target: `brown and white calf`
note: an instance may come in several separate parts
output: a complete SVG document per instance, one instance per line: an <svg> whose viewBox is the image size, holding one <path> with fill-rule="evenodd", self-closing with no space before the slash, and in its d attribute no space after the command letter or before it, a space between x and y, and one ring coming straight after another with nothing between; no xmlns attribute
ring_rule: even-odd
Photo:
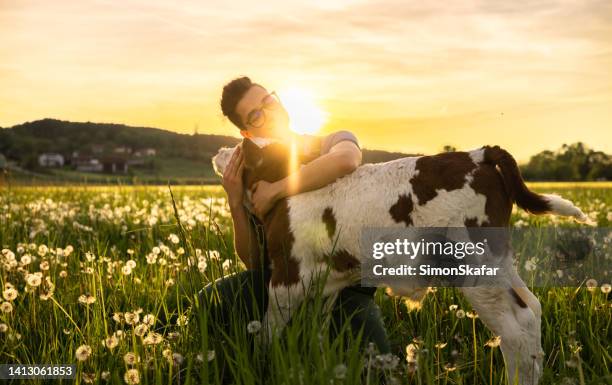
<svg viewBox="0 0 612 385"><path fill-rule="evenodd" d="M508 227L513 203L534 214L548 213L571 216L582 222L587 219L583 212L567 200L555 195L540 195L529 190L524 183L514 158L498 146L486 146L469 152L450 152L431 156L409 157L384 163L363 165L350 174L321 189L289 197L278 202L263 219L272 274L269 289L270 300L264 324L270 333L276 332L283 327L316 280L325 275L323 295L332 295L360 280L360 262L365 259L360 250L361 229L365 227L466 227L479 226ZM496 335L501 336L501 345L510 384L536 384L540 377L543 360L540 331L541 306L535 295L530 292L515 273L514 282L521 282L513 288L475 287L460 288L487 327ZM263 180L274 183L290 174L290 154L287 146L267 139L255 138L241 143L245 159L244 180L247 191L256 181ZM212 160L217 173L222 174L235 148L222 148ZM421 299L426 291L405 287L391 287L394 293Z"/></svg>

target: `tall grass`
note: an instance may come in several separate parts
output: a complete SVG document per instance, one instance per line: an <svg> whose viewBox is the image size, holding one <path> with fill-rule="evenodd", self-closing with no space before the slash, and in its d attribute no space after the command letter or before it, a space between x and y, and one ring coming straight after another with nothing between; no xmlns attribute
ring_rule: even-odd
<svg viewBox="0 0 612 385"><path fill-rule="evenodd" d="M11 296L9 283L18 294L15 299L3 300L0 315L0 363L77 363L79 383L127 383L124 375L138 373L140 383L177 384L228 383L245 384L379 384L383 378L388 383L441 384L503 384L506 380L500 348L486 346L493 337L459 293L451 288L433 290L418 310L409 311L403 299L388 297L382 289L376 293L395 356L380 356L371 348L361 348L361 335L351 333L345 328L336 339L330 339L324 299L318 294L301 306L282 335L274 338L268 346L259 345L257 327L247 328L251 320L234 313L229 327L219 326L197 294L201 287L223 276L244 270L232 249L231 219L220 187L172 187L173 198L167 187L74 187L16 187L0 190L0 241L1 249L0 282L5 297ZM610 346L611 302L603 281L591 288L532 288L543 304L542 337L546 357L543 384L610 383ZM538 191L557 192L575 202L601 226L611 225L612 190L607 186L533 186ZM512 223L517 226L571 226L567 220L529 216L515 209ZM518 250L522 259L536 254L538 250Z"/></svg>

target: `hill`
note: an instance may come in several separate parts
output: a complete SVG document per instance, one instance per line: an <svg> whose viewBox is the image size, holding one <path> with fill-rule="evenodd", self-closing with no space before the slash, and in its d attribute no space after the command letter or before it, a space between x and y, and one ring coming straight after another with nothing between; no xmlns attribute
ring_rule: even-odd
<svg viewBox="0 0 612 385"><path fill-rule="evenodd" d="M205 134L182 134L161 129L146 127L136 127L119 124L65 121L53 119L45 119L25 123L8 128L0 129L0 151L31 178L32 172L40 174L42 180L52 180L59 179L64 181L111 182L118 179L146 183L214 183L218 181L212 169L211 160L221 146L235 146L241 139L229 136ZM57 153L62 155L68 163L77 156L92 156L94 152L101 156L116 155L119 148L134 153L147 149L153 149L156 156L141 159L137 167L129 167L127 175L110 174L74 171L74 164L54 169L43 168L39 164L39 155L45 153ZM407 154L364 149L363 154L364 163L382 162L409 155ZM126 157L132 154L121 154Z"/></svg>

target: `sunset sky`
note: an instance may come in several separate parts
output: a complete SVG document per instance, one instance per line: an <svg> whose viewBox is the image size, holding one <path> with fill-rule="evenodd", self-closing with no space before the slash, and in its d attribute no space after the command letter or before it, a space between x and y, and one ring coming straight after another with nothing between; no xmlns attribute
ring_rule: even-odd
<svg viewBox="0 0 612 385"><path fill-rule="evenodd" d="M343 129L354 131L364 147L407 152L436 153L447 143L466 150L485 144L498 144L512 152L521 162L542 149L557 149L561 144L582 141L596 149L612 152L612 1L456 1L430 2L401 0L369 2L356 0L258 1L54 0L50 1L0 0L0 127L48 117L76 121L112 122L156 127L187 133L193 132L238 135L238 131L220 114L219 99L223 83L245 74L273 91L294 90L307 96L328 116L320 133Z"/></svg>

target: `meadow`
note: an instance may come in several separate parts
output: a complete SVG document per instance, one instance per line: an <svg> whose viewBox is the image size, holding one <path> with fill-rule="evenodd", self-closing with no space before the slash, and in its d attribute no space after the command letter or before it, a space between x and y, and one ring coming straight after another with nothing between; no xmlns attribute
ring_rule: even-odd
<svg viewBox="0 0 612 385"><path fill-rule="evenodd" d="M60 186L56 187L5 187L0 190L0 260L0 363L77 363L77 380L50 381L46 383L171 384L220 384L224 381L239 384L379 384L384 377L387 384L505 384L504 362L495 337L488 331L455 288L435 288L419 309L409 309L402 299L387 296L382 288L376 292L376 302L381 308L392 345L393 355L378 355L374 348L359 349L358 338L343 332L335 341L328 338L321 298L315 298L301 306L284 335L265 348L251 342L261 328L257 320L236 319L231 329L218 329L207 314L197 315L199 306L194 296L205 285L224 275L245 269L233 252L231 220L224 193L219 186L191 187L169 187L108 186L104 187ZM546 356L542 384L612 384L610 336L612 306L609 282L584 281L578 288L532 288L543 304L542 341ZM567 184L531 184L535 191L556 192L573 201L600 227L609 227L612 220L612 183ZM578 226L569 220L547 216L533 217L514 207L512 226ZM537 263L532 250L519 250L520 257ZM45 383L42 379L14 383Z"/></svg>

